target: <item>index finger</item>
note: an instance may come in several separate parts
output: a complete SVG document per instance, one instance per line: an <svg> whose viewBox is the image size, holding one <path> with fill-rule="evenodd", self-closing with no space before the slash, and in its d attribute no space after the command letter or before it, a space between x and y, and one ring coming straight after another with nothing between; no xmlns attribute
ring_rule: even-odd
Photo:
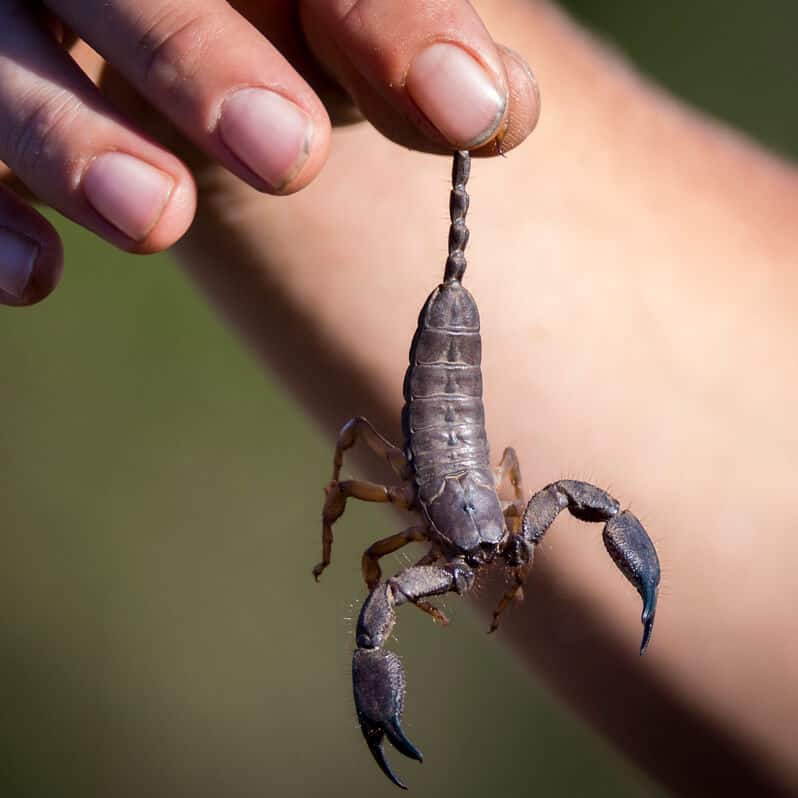
<svg viewBox="0 0 798 798"><path fill-rule="evenodd" d="M521 56L495 44L478 15L466 0L305 0L301 5L303 29L314 54L348 92L371 123L391 139L411 148L439 152L454 149L483 149L491 154L517 146L534 127L540 112L536 81Z"/></svg>

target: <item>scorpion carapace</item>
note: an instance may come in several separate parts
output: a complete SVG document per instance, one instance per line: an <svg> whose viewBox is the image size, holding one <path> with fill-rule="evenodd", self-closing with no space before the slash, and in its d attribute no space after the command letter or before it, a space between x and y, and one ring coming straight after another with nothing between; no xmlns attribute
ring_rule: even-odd
<svg viewBox="0 0 798 798"><path fill-rule="evenodd" d="M537 546L559 513L565 509L584 522L604 522L603 539L612 560L643 597L641 654L649 643L654 620L660 572L656 550L639 520L602 489L581 481L559 480L538 491L526 503L516 451L507 447L496 469L490 465L482 399L481 346L478 310L472 295L461 285L466 266L465 249L469 234L465 222L469 201L465 186L471 169L468 151L455 153L450 204L449 250L443 282L431 293L420 314L404 381L403 449L390 443L363 417L352 418L340 431L335 450L332 480L327 487L322 519L323 560L312 571L317 579L330 561L334 522L343 514L347 498L393 504L416 515L416 523L371 545L362 556L362 571L370 592L358 617L353 665L353 686L356 711L366 742L379 766L394 784L404 787L386 761L383 746L385 735L402 754L421 761L422 755L406 737L400 724L405 695L405 676L399 657L384 648L395 622L395 608L409 601L444 624L447 617L426 599L449 592L463 594L473 586L475 570L499 558L509 571L511 584L493 613L491 631L496 630L501 612L520 597ZM356 480L339 481L343 455L359 439L385 459L402 480L400 486L387 486ZM414 565L381 582L380 558L412 542L427 542L430 550ZM496 490L506 476L515 490L513 501L500 501Z"/></svg>

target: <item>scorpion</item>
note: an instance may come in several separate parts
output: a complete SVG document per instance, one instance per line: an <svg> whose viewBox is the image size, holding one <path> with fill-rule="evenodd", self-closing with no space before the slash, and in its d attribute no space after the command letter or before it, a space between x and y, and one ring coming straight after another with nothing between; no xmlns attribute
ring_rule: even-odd
<svg viewBox="0 0 798 798"><path fill-rule="evenodd" d="M465 220L470 200L465 188L470 172L470 153L458 150L454 157L450 203L451 223L443 282L431 292L422 309L411 345L403 389L405 403L402 411L403 449L389 442L363 417L352 418L340 429L334 453L332 481L326 487L322 518L322 560L312 571L317 581L331 560L334 522L344 513L347 499L389 503L416 514L418 522L369 546L362 555L362 571L369 592L358 617L352 671L355 708L362 732L377 765L396 786L406 789L386 760L383 744L385 736L401 754L422 762L422 753L408 740L400 724L405 698L405 673L399 657L384 648L395 624L395 608L410 602L444 625L449 619L426 599L451 592L461 595L473 588L476 570L502 559L511 582L493 613L490 631L497 629L500 614L523 594L523 587L533 561L535 550L561 510L584 522L604 522L603 541L612 560L643 598L641 655L650 641L655 615L660 572L656 549L639 520L606 491L586 482L562 479L547 485L525 502L519 463L514 449L507 447L496 469L491 468L482 399L480 319L476 303L462 282L466 267L465 248L470 235ZM390 465L402 481L397 487L356 480L340 480L343 454L360 440ZM413 542L427 542L430 550L416 563L382 582L379 559ZM515 491L513 500L501 502L497 490L506 477Z"/></svg>

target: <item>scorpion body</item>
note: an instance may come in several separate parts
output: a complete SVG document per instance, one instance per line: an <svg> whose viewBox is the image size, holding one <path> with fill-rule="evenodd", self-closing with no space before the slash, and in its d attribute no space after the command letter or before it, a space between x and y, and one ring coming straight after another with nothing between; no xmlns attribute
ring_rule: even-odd
<svg viewBox="0 0 798 798"><path fill-rule="evenodd" d="M495 489L493 470L490 465L482 399L481 344L479 314L474 299L461 282L465 267L464 249L469 235L464 222L469 200L464 187L468 176L468 158L458 158L455 164L451 202L450 250L443 283L433 291L422 309L410 352L410 363L405 376L402 421L406 456L413 470L418 503L439 544L449 552L466 553L466 559L475 566L482 563L487 552L492 555L504 534L504 517Z"/></svg>
<svg viewBox="0 0 798 798"><path fill-rule="evenodd" d="M610 557L639 592L643 601L641 654L651 639L660 574L656 551L639 520L602 489L581 481L559 480L538 491L526 503L516 453L507 447L497 468L491 468L482 399L480 318L474 299L461 282L466 268L465 249L469 235L465 222L469 199L466 188L471 163L467 151L455 153L450 204L449 250L443 281L430 295L420 313L404 381L403 449L388 442L362 416L351 419L338 434L332 480L328 485L322 517L323 560L313 569L316 579L330 562L333 523L343 514L347 498L393 503L420 516L420 522L373 544L363 553L363 574L370 591L358 618L353 666L353 687L357 715L367 744L378 765L397 786L404 787L386 761L383 746L385 736L404 755L422 761L421 753L406 737L400 724L405 694L404 670L398 657L384 648L396 621L395 608L409 601L445 625L447 617L426 599L449 592L463 594L473 586L475 570L500 558L511 572L510 586L494 612L490 631L496 630L501 612L521 596L537 545L562 509L585 522L605 522L603 538ZM355 480L339 481L344 454L359 439L387 460L403 482L393 487ZM429 542L429 549L419 562L382 582L378 560L410 542ZM513 500L501 501L496 490L507 476L515 491Z"/></svg>

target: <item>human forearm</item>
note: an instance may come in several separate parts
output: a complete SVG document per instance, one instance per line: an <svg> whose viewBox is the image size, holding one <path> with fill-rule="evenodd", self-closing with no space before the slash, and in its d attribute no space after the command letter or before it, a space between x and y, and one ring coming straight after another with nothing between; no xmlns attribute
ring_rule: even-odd
<svg viewBox="0 0 798 798"><path fill-rule="evenodd" d="M789 517L797 442L790 413L798 398L792 343L798 330L790 312L798 299L793 256L798 240L789 218L798 201L795 173L734 135L684 110L646 85L547 6L503 3L481 9L492 34L524 53L534 65L544 94L540 129L508 162L474 163L468 283L481 308L488 429L495 452L510 443L519 450L527 488L569 475L608 485L643 518L658 546L665 576L652 650L642 662L635 655L637 601L603 555L594 532L565 523L538 558L523 610L508 613L504 632L568 699L659 777L685 794L716 794L728 783L773 794L777 783L798 785L791 732L798 708L794 679L798 653L789 615L796 602L792 565L796 559L796 538L783 519ZM331 431L353 413L365 414L389 434L397 435L401 379L418 306L441 273L445 240L446 162L397 150L364 127L337 132L331 161L316 185L289 199L255 198L219 172L207 172L199 222L181 247L182 259L248 339Z"/></svg>

